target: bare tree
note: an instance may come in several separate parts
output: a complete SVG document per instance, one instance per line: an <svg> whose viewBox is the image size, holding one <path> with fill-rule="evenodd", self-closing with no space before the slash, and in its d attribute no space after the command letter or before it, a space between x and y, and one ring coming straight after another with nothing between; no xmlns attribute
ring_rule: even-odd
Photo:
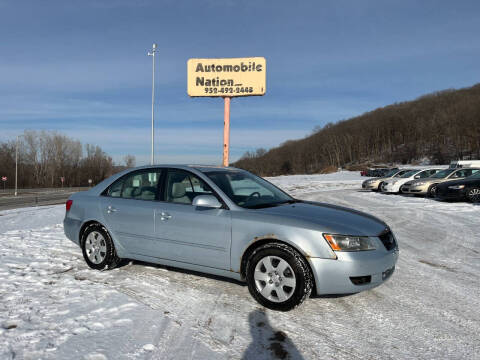
<svg viewBox="0 0 480 360"><path fill-rule="evenodd" d="M135 167L136 163L136 159L134 155L128 154L124 156L123 160L125 164L126 167L129 168Z"/></svg>

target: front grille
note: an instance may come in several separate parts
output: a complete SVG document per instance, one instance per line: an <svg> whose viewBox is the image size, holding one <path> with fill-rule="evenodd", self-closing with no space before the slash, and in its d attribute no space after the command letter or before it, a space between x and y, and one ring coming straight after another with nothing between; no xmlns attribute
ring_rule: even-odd
<svg viewBox="0 0 480 360"><path fill-rule="evenodd" d="M390 229L387 228L387 229L380 234L379 237L388 252L396 247L396 242L394 237L393 234Z"/></svg>

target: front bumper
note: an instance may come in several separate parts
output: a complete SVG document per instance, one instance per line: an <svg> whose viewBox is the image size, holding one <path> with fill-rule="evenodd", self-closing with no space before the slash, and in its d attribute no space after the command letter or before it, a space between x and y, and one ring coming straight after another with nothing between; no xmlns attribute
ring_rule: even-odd
<svg viewBox="0 0 480 360"><path fill-rule="evenodd" d="M401 192L404 193L409 194L426 195L428 190L428 185L413 186L411 185L403 185L401 188Z"/></svg>
<svg viewBox="0 0 480 360"><path fill-rule="evenodd" d="M371 183L363 183L362 185L362 189L367 190L377 190L378 188L379 182L375 182Z"/></svg>
<svg viewBox="0 0 480 360"><path fill-rule="evenodd" d="M435 198L441 200L462 200L466 199L466 193L465 189L448 189L450 188L443 189L437 188L437 191L435 195Z"/></svg>
<svg viewBox="0 0 480 360"><path fill-rule="evenodd" d="M394 270L399 254L398 246L392 251L381 250L356 252L336 252L338 259L309 258L311 263L316 283L316 290L318 295L335 294L346 294L355 293L373 288L380 285L390 277ZM359 279L369 280L359 285L353 284Z"/></svg>
<svg viewBox="0 0 480 360"><path fill-rule="evenodd" d="M395 184L391 184L387 183L388 184L383 183L385 184L382 184L381 191L387 193L397 193L399 190L399 186Z"/></svg>

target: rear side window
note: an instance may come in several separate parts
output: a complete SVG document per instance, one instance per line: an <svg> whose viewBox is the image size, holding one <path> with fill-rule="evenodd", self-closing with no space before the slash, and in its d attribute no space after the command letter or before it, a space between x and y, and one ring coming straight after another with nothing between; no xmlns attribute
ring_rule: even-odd
<svg viewBox="0 0 480 360"><path fill-rule="evenodd" d="M133 172L123 177L110 186L106 194L107 196L120 198L144 200L153 200L157 199L157 192L158 184L161 174L161 169L156 169L154 170L146 170Z"/></svg>

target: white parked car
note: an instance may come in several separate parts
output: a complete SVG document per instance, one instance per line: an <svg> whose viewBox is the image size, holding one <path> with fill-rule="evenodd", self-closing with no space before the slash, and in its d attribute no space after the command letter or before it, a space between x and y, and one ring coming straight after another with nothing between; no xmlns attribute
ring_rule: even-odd
<svg viewBox="0 0 480 360"><path fill-rule="evenodd" d="M382 193L400 193L401 188L405 183L409 181L418 179L427 178L444 169L436 168L430 168L428 169L420 169L412 170L408 172L397 178L393 178L386 181L382 183L381 188Z"/></svg>

